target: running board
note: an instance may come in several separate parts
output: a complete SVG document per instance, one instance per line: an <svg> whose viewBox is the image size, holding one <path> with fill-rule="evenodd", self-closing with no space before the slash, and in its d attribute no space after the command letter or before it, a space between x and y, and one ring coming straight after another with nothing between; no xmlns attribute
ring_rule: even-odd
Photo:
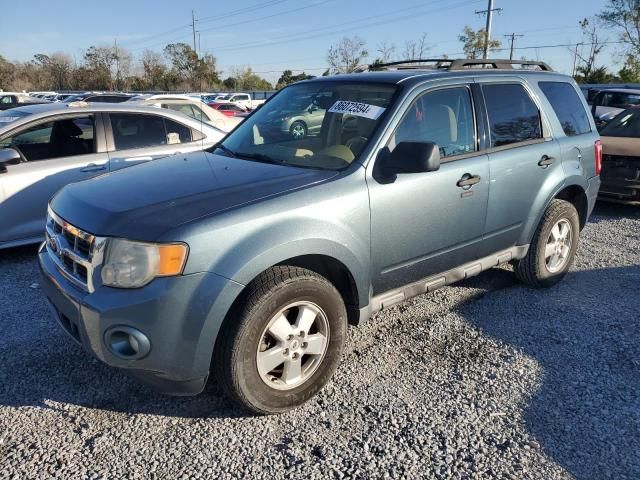
<svg viewBox="0 0 640 480"><path fill-rule="evenodd" d="M510 261L523 258L528 253L529 245L515 246L511 248L468 263L448 271L431 276L414 283L386 292L371 299L370 306L370 315L389 307L395 305L415 296L433 291L444 286L449 285L461 280L475 276L484 271Z"/></svg>

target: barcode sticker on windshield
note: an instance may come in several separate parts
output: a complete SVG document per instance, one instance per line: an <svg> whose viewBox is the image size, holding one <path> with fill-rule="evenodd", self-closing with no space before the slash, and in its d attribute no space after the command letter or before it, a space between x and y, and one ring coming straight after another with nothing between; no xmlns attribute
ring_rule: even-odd
<svg viewBox="0 0 640 480"><path fill-rule="evenodd" d="M345 113L375 120L385 111L385 108L373 105L363 103L348 101L337 101L329 110L330 113Z"/></svg>

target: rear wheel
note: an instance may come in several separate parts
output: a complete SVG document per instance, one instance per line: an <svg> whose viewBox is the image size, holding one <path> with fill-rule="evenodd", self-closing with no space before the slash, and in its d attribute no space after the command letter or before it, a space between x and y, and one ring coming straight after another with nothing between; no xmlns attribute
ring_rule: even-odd
<svg viewBox="0 0 640 480"><path fill-rule="evenodd" d="M521 281L535 288L549 287L559 282L566 274L574 258L577 247L580 228L578 212L572 204L564 200L554 199L545 212L538 227L526 256L515 264L515 273Z"/></svg>
<svg viewBox="0 0 640 480"><path fill-rule="evenodd" d="M279 413L295 407L305 402L317 393L331 377L338 365L346 334L346 310L340 294L328 280L312 271L296 267L280 266L267 270L248 286L248 295L236 313L229 318L219 335L219 341L215 351L214 365L218 379L230 395L248 409L258 413Z"/></svg>

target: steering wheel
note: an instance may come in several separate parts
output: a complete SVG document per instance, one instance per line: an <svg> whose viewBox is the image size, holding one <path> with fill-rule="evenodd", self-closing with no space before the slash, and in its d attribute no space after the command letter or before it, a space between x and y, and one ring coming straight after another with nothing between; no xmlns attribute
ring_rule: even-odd
<svg viewBox="0 0 640 480"><path fill-rule="evenodd" d="M365 136L357 136L349 139L344 143L355 155L360 152L360 151L364 146L368 140Z"/></svg>

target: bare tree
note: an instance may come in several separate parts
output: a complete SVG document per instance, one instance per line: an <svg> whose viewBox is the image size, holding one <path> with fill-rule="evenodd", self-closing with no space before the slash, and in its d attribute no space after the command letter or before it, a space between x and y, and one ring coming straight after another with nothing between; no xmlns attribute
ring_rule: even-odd
<svg viewBox="0 0 640 480"><path fill-rule="evenodd" d="M427 37L427 33L423 32L419 39L415 40L405 41L405 47L403 53L403 59L419 59L424 58L425 53L431 48L426 44Z"/></svg>
<svg viewBox="0 0 640 480"><path fill-rule="evenodd" d="M580 76L582 81L589 83L594 73L600 69L596 66L597 56L603 51L606 39L603 39L599 32L599 23L598 18L585 18L579 22L582 31L583 39L582 44L587 47L586 53L581 52L580 50L576 49L575 53L581 64L576 69Z"/></svg>
<svg viewBox="0 0 640 480"><path fill-rule="evenodd" d="M377 48L378 56L377 60L381 63L385 63L393 60L395 56L397 47L393 44L388 43L387 41L383 41L383 42L379 44Z"/></svg>
<svg viewBox="0 0 640 480"><path fill-rule="evenodd" d="M636 56L640 56L640 2L637 0L608 0L606 5L598 17L605 25L614 29L620 33L620 39L627 48L627 54L631 53Z"/></svg>
<svg viewBox="0 0 640 480"><path fill-rule="evenodd" d="M343 37L337 45L332 45L327 54L327 59L332 73L353 73L359 65L362 65L369 54L366 45L365 41L357 36L352 37Z"/></svg>

